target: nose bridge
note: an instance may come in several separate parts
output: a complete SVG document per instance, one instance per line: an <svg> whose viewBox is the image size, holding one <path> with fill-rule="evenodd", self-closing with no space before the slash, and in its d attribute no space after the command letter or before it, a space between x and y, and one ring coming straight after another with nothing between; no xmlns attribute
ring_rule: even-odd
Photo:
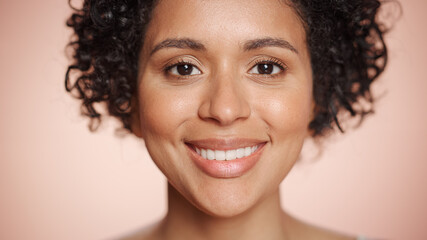
<svg viewBox="0 0 427 240"><path fill-rule="evenodd" d="M218 122L223 125L228 125L239 119L247 118L250 114L250 108L247 100L243 85L237 70L232 65L222 64L218 69L212 72L209 87L208 109L205 109L204 117L216 120Z"/></svg>

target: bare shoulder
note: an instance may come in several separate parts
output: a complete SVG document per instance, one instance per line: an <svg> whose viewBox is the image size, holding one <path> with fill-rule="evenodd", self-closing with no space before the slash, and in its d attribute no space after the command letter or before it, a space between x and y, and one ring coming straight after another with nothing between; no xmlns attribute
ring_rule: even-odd
<svg viewBox="0 0 427 240"><path fill-rule="evenodd" d="M348 235L334 231L326 229L306 223L290 216L287 216L288 220L286 221L289 227L293 229L292 234L295 239L305 239L310 240L308 239L319 240L356 240L358 237Z"/></svg>
<svg viewBox="0 0 427 240"><path fill-rule="evenodd" d="M159 231L160 222L157 222L142 228L120 237L114 239L119 240L155 240L160 239L158 235Z"/></svg>

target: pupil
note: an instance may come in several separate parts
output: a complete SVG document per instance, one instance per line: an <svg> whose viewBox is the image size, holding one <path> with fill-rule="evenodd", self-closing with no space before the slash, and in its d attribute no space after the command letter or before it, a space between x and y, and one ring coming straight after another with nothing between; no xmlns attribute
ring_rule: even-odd
<svg viewBox="0 0 427 240"><path fill-rule="evenodd" d="M273 70L273 65L271 64L262 64L258 65L258 70L260 74L271 74Z"/></svg>
<svg viewBox="0 0 427 240"><path fill-rule="evenodd" d="M177 70L180 75L187 75L191 74L192 70L193 70L193 66L192 66L188 64L185 64L177 66Z"/></svg>

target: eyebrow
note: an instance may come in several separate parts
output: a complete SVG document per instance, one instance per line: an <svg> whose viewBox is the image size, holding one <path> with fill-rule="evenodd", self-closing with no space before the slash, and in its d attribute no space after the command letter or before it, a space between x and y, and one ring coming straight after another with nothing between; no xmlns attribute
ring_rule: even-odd
<svg viewBox="0 0 427 240"><path fill-rule="evenodd" d="M169 38L165 40L156 45L151 52L150 55L152 55L156 52L162 49L169 48L178 48L183 49L187 48L195 50L206 50L205 46L201 43L195 40L188 38Z"/></svg>
<svg viewBox="0 0 427 240"><path fill-rule="evenodd" d="M253 50L266 47L277 47L289 49L291 51L297 54L299 53L297 49L291 44L287 41L283 39L279 38L275 38L267 37L265 38L261 38L247 41L244 45L244 50L247 51Z"/></svg>
<svg viewBox="0 0 427 240"><path fill-rule="evenodd" d="M151 56L156 52L162 49L169 48L177 48L184 49L186 48L201 51L205 51L206 47L201 43L199 41L188 38L169 38L156 45L150 53ZM262 38L250 40L245 42L243 47L244 51L248 51L266 47L279 47L288 49L293 52L297 54L299 53L297 49L291 44L285 40L280 38L276 38L266 37L267 38Z"/></svg>

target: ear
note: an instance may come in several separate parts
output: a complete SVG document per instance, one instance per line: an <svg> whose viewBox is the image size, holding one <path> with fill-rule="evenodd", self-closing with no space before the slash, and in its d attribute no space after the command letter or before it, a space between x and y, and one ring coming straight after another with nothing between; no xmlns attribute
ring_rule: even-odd
<svg viewBox="0 0 427 240"><path fill-rule="evenodd" d="M136 94L131 98L131 108L130 125L132 133L136 136L140 138L142 138L142 133L141 129L139 111L139 107L138 98Z"/></svg>

